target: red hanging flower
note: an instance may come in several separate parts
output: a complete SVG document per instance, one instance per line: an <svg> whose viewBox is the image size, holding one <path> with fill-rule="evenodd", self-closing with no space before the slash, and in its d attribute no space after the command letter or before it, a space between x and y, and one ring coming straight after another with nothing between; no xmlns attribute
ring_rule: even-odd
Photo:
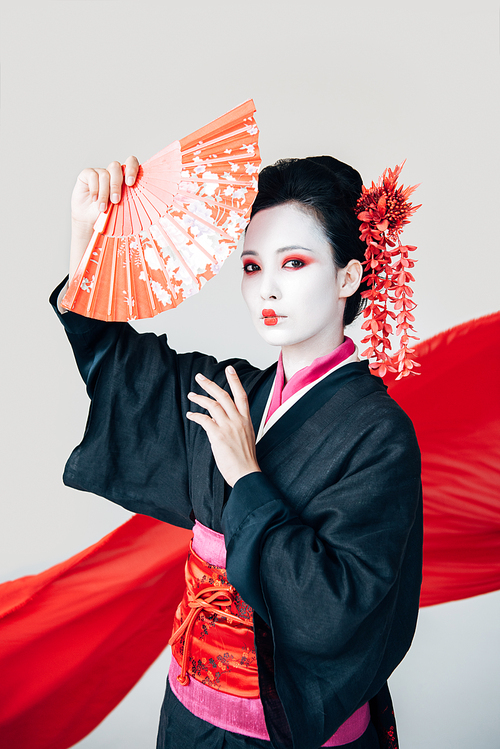
<svg viewBox="0 0 500 749"><path fill-rule="evenodd" d="M409 284L415 280L410 270L416 262L408 256L417 247L401 244L400 237L403 229L420 205L414 206L407 200L419 185L405 188L396 184L404 162L393 170L387 168L376 184L372 183L370 188L362 187L362 194L357 203L356 212L361 223L360 232L361 239L368 245L365 254L365 280L368 288L361 296L369 301L363 312L365 319L361 327L369 333L362 341L370 346L361 354L373 359L369 367L382 378L389 371L398 373L397 379L416 373L413 368L421 366L412 358L414 351L410 340L419 340L412 325L415 319L411 311L417 306L412 299L413 291ZM389 335L400 336L400 349L392 355L388 353L392 348ZM395 320L395 331L388 319Z"/></svg>

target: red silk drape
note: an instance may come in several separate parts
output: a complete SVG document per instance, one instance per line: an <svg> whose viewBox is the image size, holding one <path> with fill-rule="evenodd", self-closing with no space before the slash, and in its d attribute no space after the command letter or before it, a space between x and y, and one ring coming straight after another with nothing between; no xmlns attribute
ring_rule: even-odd
<svg viewBox="0 0 500 749"><path fill-rule="evenodd" d="M7 749L66 749L87 735L121 700L168 643L173 615L184 588L183 567L191 533L138 514L93 546L45 572L0 585L0 747ZM430 605L500 589L500 416L499 373L500 312L457 327L418 345L422 376L389 382L390 392L413 419L422 450L424 495L424 576L421 605Z"/></svg>
<svg viewBox="0 0 500 749"><path fill-rule="evenodd" d="M136 515L96 544L66 561L40 574L0 585L0 748L5 749L66 749L86 736L122 699L166 646L170 636L173 616L184 589L184 565L191 532L176 528L144 516Z"/></svg>
<svg viewBox="0 0 500 749"><path fill-rule="evenodd" d="M469 597L500 589L500 312L455 327L421 343L417 351L423 375L389 383L389 392L409 415L414 423L422 453L422 475L424 495L424 561L421 607Z"/></svg>

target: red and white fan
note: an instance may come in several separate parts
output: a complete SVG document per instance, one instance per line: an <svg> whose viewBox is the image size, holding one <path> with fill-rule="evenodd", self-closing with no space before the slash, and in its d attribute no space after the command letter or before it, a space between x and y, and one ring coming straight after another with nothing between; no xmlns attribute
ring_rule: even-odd
<svg viewBox="0 0 500 749"><path fill-rule="evenodd" d="M108 321L120 321L149 318L175 306L199 290L206 281L215 275L234 248L248 220L257 189L257 174L260 163L257 126L253 116L255 109L253 101L249 100L191 135L171 144L141 166L134 187L123 185L120 204L110 204L106 213L100 214L94 226L94 233L62 302L63 307L85 316Z"/></svg>

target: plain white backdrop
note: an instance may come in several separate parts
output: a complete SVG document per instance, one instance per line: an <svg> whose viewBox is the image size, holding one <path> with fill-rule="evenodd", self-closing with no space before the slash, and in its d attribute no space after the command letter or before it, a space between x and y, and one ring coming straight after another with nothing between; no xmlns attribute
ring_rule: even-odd
<svg viewBox="0 0 500 749"><path fill-rule="evenodd" d="M423 203L404 238L419 247L416 274L417 327L422 338L499 308L498 187L499 170L498 3L488 0L409 3L393 0L339 2L335 0L284 1L186 0L181 3L120 0L19 0L2 5L2 297L2 500L0 522L0 575L3 580L37 572L93 543L128 517L127 512L100 498L63 487L61 476L65 461L82 436L88 403L65 337L47 303L48 293L66 273L69 236L69 199L76 176L85 166L104 166L133 152L141 161L252 96L256 104L263 165L282 157L331 154L357 167L367 183L406 158L404 184L421 183L414 200ZM422 610L413 649L391 679L402 748L499 749L500 652L498 631L500 592ZM198 349L220 357L242 356L261 366L274 361L278 353L263 345L250 323L239 294L240 262L235 252L216 279L178 309L137 327L167 333L178 350ZM166 652L118 708L79 746L83 749L153 749L168 660ZM350 334L359 341L358 327Z"/></svg>

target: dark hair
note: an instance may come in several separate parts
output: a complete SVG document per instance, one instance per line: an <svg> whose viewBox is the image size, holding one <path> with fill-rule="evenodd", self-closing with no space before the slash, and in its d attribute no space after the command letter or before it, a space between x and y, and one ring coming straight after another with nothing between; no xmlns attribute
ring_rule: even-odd
<svg viewBox="0 0 500 749"><path fill-rule="evenodd" d="M251 217L261 210L287 203L298 203L311 209L319 220L332 247L334 262L337 268L344 268L352 258L362 262L365 258L366 244L359 239L360 223L354 211L357 201L361 194L362 182L360 174L350 166L330 156L319 156L300 159L294 158L281 160L263 169L259 175L257 196L253 204ZM347 298L344 313L344 325L349 325L360 313L365 303L361 296L364 284L360 287L351 297Z"/></svg>

